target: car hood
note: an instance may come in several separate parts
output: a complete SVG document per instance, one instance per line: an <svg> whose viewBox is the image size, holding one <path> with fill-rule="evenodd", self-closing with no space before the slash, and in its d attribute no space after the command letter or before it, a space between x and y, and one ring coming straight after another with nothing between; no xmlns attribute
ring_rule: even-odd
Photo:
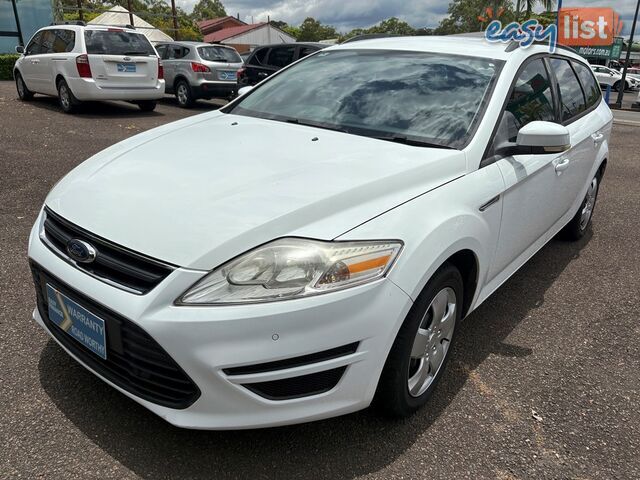
<svg viewBox="0 0 640 480"><path fill-rule="evenodd" d="M279 237L290 236L331 239L404 202L464 174L466 167L465 155L462 151L415 147L299 125L212 112L176 122L145 132L106 149L77 167L55 186L46 199L46 205L64 218L95 234L128 248L182 267L209 270L247 250Z"/></svg>

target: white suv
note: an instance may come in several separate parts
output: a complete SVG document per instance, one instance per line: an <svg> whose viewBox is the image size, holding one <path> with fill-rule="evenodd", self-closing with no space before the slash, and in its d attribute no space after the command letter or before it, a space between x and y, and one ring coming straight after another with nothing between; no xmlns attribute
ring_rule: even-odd
<svg viewBox="0 0 640 480"><path fill-rule="evenodd" d="M367 407L372 402L393 415L408 415L424 404L444 372L460 321L480 305L559 231L575 241L587 233L607 161L612 115L587 64L575 53L560 48L554 55L541 45L520 48L459 37L398 37L354 42L328 48L284 68L220 110L165 125L114 145L78 166L51 190L32 230L28 250L38 298L34 319L75 359L111 385L175 425L194 428L241 428L279 425L339 415Z"/></svg>
<svg viewBox="0 0 640 480"><path fill-rule="evenodd" d="M590 65L600 85L605 88L610 85L616 92L619 88L622 80L622 73L607 67L598 65ZM631 76L627 75L625 82L625 90L636 89L640 86L640 81Z"/></svg>
<svg viewBox="0 0 640 480"><path fill-rule="evenodd" d="M17 61L14 68L14 76L19 97L23 100L30 100L35 93L58 96L61 108L68 113L74 111L82 101L119 100L134 102L145 112L155 109L157 99L163 98L165 86L162 65L156 51L145 36L132 29L116 27L73 25L65 24L47 27L40 30L32 37L26 48L20 47L15 48L22 55Z"/></svg>

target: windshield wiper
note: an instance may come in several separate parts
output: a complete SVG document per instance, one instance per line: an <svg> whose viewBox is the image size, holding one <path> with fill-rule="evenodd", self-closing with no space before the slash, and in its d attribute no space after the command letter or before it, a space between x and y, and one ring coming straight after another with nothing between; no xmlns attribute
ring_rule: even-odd
<svg viewBox="0 0 640 480"><path fill-rule="evenodd" d="M452 147L447 145L428 142L421 140L413 139L403 135L389 135L385 136L370 136L373 138L381 140L413 146L433 148L448 149L456 149Z"/></svg>

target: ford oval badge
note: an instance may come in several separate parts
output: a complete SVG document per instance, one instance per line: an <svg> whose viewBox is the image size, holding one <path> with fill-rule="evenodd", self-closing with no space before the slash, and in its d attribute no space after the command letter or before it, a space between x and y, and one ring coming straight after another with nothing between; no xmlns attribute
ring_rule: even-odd
<svg viewBox="0 0 640 480"><path fill-rule="evenodd" d="M94 247L88 243L84 241L77 239L72 239L67 242L66 247L68 253L71 258L76 261L82 263L90 263L94 261L96 257L97 253Z"/></svg>

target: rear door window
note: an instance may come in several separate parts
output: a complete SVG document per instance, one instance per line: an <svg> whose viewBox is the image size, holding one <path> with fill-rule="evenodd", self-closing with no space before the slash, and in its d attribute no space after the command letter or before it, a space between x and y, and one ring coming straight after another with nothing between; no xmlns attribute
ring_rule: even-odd
<svg viewBox="0 0 640 480"><path fill-rule="evenodd" d="M288 46L284 47L276 47L272 48L268 55L267 64L273 67L281 68L286 66L293 62L294 58L295 50L296 46Z"/></svg>
<svg viewBox="0 0 640 480"><path fill-rule="evenodd" d="M250 60L249 63L255 65L261 65L265 64L266 57L269 50L269 48L263 48L255 51Z"/></svg>
<svg viewBox="0 0 640 480"><path fill-rule="evenodd" d="M179 59L183 58L188 54L190 50L188 48L177 45L173 45L175 46L169 46L167 50L167 58L170 59Z"/></svg>
<svg viewBox="0 0 640 480"><path fill-rule="evenodd" d="M586 104L588 108L599 103L601 96L601 92L598 84L590 68L579 62L573 61L572 63L577 74L582 84L586 98Z"/></svg>
<svg viewBox="0 0 640 480"><path fill-rule="evenodd" d="M568 60L556 58L552 58L551 61L552 68L555 74L560 95L561 117L563 122L569 121L574 117L586 110L586 102L583 90Z"/></svg>
<svg viewBox="0 0 640 480"><path fill-rule="evenodd" d="M160 45L155 47L159 57L164 59L166 58L167 46L168 45Z"/></svg>
<svg viewBox="0 0 640 480"><path fill-rule="evenodd" d="M53 46L56 38L54 30L43 30L41 40L41 48L40 53L45 54L49 54L54 53L54 48Z"/></svg>
<svg viewBox="0 0 640 480"><path fill-rule="evenodd" d="M115 29L107 30L85 30L84 35L87 52L89 54L118 55L132 55L155 56L156 54L152 46L145 36L141 34Z"/></svg>
<svg viewBox="0 0 640 480"><path fill-rule="evenodd" d="M53 47L53 53L63 53L70 52L74 49L75 43L75 32L72 30L61 29L53 30L54 34Z"/></svg>

